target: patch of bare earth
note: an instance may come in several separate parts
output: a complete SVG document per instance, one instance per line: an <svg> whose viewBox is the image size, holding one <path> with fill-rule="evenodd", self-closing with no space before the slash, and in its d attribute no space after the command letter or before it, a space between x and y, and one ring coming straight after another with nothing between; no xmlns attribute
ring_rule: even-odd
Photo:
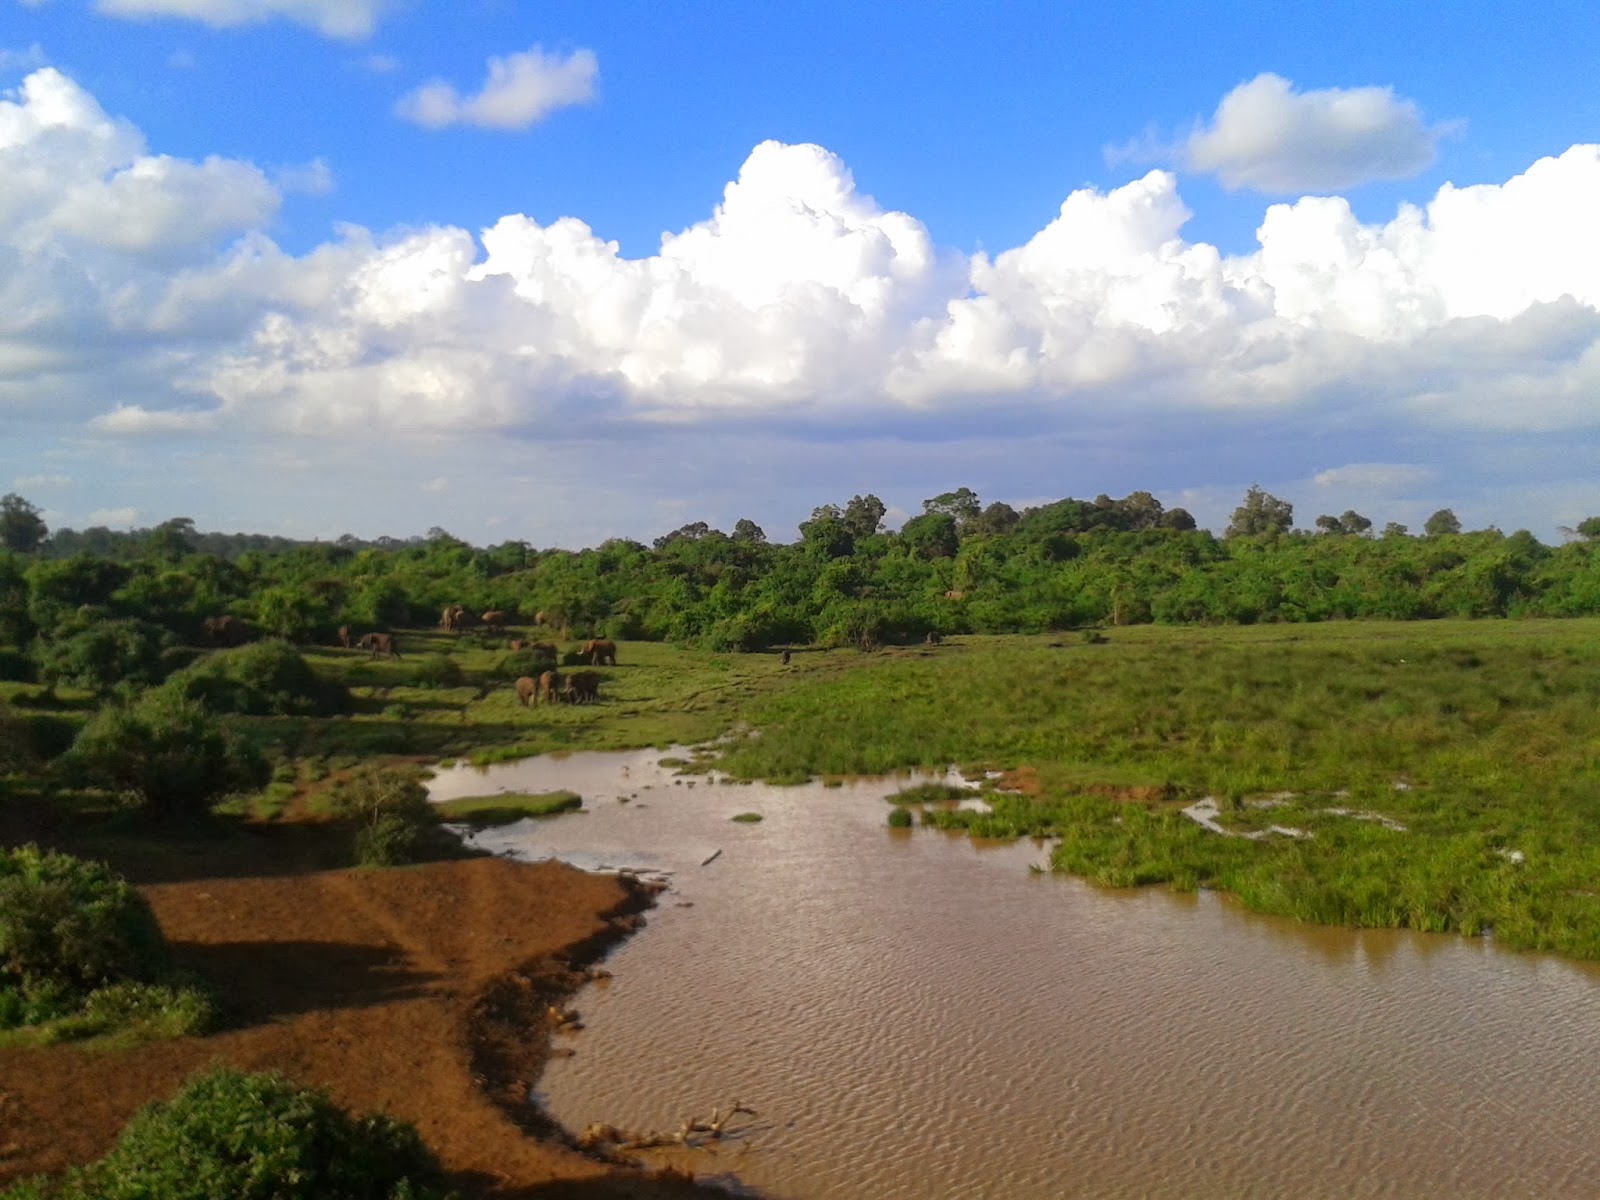
<svg viewBox="0 0 1600 1200"><path fill-rule="evenodd" d="M650 895L626 881L580 872L560 864L474 859L384 871L332 871L267 878L205 879L143 887L180 964L211 980L230 1013L230 1031L111 1053L70 1046L0 1049L0 1185L24 1175L85 1163L104 1154L129 1116L149 1100L170 1095L188 1075L213 1063L280 1073L319 1087L355 1113L385 1110L414 1124L467 1194L529 1198L705 1195L680 1178L653 1176L596 1160L573 1149L563 1133L527 1103L527 1090L545 1064L550 1038L541 1014L581 983L586 964L635 926Z"/></svg>

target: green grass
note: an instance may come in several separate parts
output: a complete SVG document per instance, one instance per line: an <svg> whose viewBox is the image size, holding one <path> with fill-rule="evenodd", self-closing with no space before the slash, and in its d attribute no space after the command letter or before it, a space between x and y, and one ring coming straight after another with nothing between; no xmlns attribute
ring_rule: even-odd
<svg viewBox="0 0 1600 1200"><path fill-rule="evenodd" d="M858 658L844 670L813 670L784 692L754 698L745 715L763 734L731 744L720 767L734 774L786 781L804 775L883 774L912 767L1034 768L1032 795L985 794L993 813L929 810L925 822L988 836L1058 836L1054 866L1111 887L1158 883L1229 890L1254 909L1323 923L1492 933L1501 944L1593 958L1600 948L1600 621L1576 621L1368 623L1202 629L1118 628L1111 644L1089 648L1072 638L1029 637L968 638L936 655L890 652ZM1310 831L1310 839L1220 837L1180 815L1182 806L1206 795L1218 796L1224 826L1240 833L1276 824ZM1329 809L1381 814L1407 827L1403 833ZM1258 809L1252 801L1284 790L1295 795L1281 807Z"/></svg>
<svg viewBox="0 0 1600 1200"><path fill-rule="evenodd" d="M464 797L435 804L433 808L441 820L480 827L512 823L530 817L540 817L580 809L583 799L576 793L564 790L541 794L504 793L490 796Z"/></svg>
<svg viewBox="0 0 1600 1200"><path fill-rule="evenodd" d="M731 817L730 820L734 822L747 823L759 823L764 819L762 814L755 812L742 812Z"/></svg>

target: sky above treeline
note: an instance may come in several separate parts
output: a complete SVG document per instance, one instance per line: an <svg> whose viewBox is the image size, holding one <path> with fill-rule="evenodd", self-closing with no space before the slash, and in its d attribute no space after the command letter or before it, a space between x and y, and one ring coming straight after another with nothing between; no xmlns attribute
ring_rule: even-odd
<svg viewBox="0 0 1600 1200"><path fill-rule="evenodd" d="M1600 509L1600 9L1594 3L832 3L449 0L0 0L0 490L21 492L56 526L145 526L187 515L201 528L319 536L406 536L440 526L470 541L573 546L749 517L784 541L815 506L875 492L896 521L959 486L1017 506L1145 489L1218 531L1252 482L1295 504L1296 525L1348 509L1413 528L1447 506L1469 527L1527 528L1546 541Z"/></svg>

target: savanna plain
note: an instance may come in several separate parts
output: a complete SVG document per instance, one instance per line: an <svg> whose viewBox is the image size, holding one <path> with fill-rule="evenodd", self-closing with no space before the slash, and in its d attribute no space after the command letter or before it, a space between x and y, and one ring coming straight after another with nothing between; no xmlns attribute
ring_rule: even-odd
<svg viewBox="0 0 1600 1200"><path fill-rule="evenodd" d="M393 627L397 658L357 648L263 640L225 649L193 645L166 679L138 692L27 679L0 684L6 750L0 903L0 1176L13 1196L252 1195L688 1195L694 1167L650 1170L619 1146L584 1147L529 1100L568 999L616 942L633 935L655 898L637 879L472 856L441 824L551 819L598 798L569 794L468 796L441 815L421 795L427 770L456 761L491 763L554 752L696 745L680 771L783 783L951 770L946 783L906 785L885 806L884 825L938 825L983 838L1042 838L1049 868L1106 888L1215 889L1257 912L1327 925L1416 930L1575 959L1600 959L1600 621L1593 618L1175 626L1144 624L736 652L677 642L617 639L614 665L534 663L599 676L594 703L522 703L514 684L532 668L511 641L552 639L558 656L576 657L578 641L513 613L504 629ZM222 1128L250 1129L235 1156L257 1175L300 1170L311 1191L250 1190L196 1149ZM333 1167L335 1145L360 1165Z"/></svg>

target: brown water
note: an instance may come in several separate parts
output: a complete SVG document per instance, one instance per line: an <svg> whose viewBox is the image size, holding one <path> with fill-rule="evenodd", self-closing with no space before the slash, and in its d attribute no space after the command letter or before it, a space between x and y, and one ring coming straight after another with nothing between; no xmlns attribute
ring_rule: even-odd
<svg viewBox="0 0 1600 1200"><path fill-rule="evenodd" d="M671 884L645 930L612 953L613 977L576 997L587 1028L544 1076L542 1101L570 1129L600 1120L631 1128L668 1128L737 1097L760 1111L743 1138L674 1160L781 1198L1001 1197L1014 1198L1600 1197L1600 967L1501 951L1479 939L1319 928L1251 914L1217 895L1106 891L1025 869L1048 855L1036 844L990 845L935 831L886 829L888 783L780 788L676 782L651 751L548 759L440 774L434 796L569 787L585 796L586 812L486 832L479 843L502 852L670 873ZM763 813L760 824L730 823L743 810Z"/></svg>

